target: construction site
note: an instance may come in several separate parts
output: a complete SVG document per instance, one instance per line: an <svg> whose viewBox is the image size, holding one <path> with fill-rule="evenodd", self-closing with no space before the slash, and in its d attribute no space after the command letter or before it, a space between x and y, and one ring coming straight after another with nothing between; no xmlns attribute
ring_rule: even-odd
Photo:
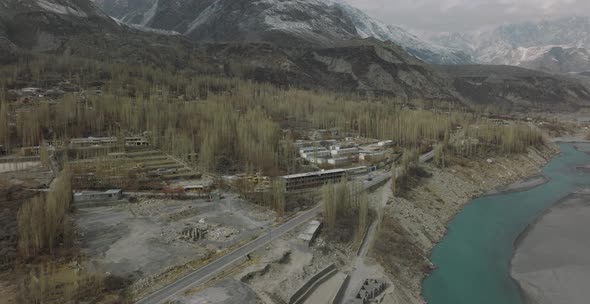
<svg viewBox="0 0 590 304"><path fill-rule="evenodd" d="M389 165L399 157L391 142L384 143L366 139L334 139L320 143L312 140L298 142L299 162L306 172L276 176L242 173L224 176L201 173L190 155L178 157L156 149L145 135L123 137L97 137L75 138L65 141L46 141L40 146L18 148L18 153L0 159L0 173L9 176L19 187L28 189L29 194L46 191L58 170L67 169L71 180L73 217L77 241L89 267L129 281L134 298L142 299L164 285L229 254L239 253L237 260L223 265L206 284L183 289L183 293L169 299L183 303L205 300L215 303L272 303L277 300L293 303L331 303L337 292L349 279L350 256L354 256L356 243L335 244L322 237L323 221L316 203L321 197L319 191L323 186L340 183L367 183L367 189L383 189L389 175ZM280 213L256 198L274 194L275 184L287 202L284 213ZM260 241L267 245L258 246L244 254L239 254L241 247ZM10 263L10 256L15 256L16 252L6 252L6 263ZM274 233L287 226L285 233Z"/></svg>

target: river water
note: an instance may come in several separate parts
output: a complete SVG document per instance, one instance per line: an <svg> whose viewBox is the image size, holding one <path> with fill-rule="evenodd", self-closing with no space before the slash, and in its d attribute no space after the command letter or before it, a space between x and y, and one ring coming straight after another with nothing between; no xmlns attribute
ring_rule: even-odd
<svg viewBox="0 0 590 304"><path fill-rule="evenodd" d="M547 164L542 173L550 181L537 187L519 192L502 193L473 200L448 224L449 232L433 250L431 260L438 267L423 283L423 295L429 304L522 304L523 300L518 285L510 276L510 264L514 249L513 245L518 236L548 208L567 195L583 187L590 186L590 175L576 169L576 167L590 164L590 156L575 149L572 144L560 144L561 153Z"/></svg>

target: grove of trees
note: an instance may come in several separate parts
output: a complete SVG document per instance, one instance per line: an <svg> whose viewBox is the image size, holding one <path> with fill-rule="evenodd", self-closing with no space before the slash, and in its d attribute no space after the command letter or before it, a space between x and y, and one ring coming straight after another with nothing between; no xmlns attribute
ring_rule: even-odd
<svg viewBox="0 0 590 304"><path fill-rule="evenodd" d="M24 202L19 211L18 216L18 251L21 257L25 259L36 256L42 253L53 253L61 245L66 248L71 247L73 240L73 232L71 219L68 216L72 199L71 179L68 172L62 171L56 178L51 185L48 192L40 194Z"/></svg>
<svg viewBox="0 0 590 304"><path fill-rule="evenodd" d="M321 191L321 195L325 228L330 239L340 242L347 242L352 241L359 242L361 241L368 222L368 210L369 210L367 194L360 183L356 183L348 184L345 180L337 184L329 184L324 186Z"/></svg>

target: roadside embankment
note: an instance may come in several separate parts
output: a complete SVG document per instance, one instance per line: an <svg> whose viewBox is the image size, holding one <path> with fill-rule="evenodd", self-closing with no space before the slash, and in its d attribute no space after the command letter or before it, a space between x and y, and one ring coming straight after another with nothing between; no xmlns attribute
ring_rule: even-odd
<svg viewBox="0 0 590 304"><path fill-rule="evenodd" d="M424 302L421 296L421 281L433 267L428 258L432 249L445 234L447 224L462 207L474 198L485 194L493 190L506 190L515 191L544 182L540 178L528 179L540 172L540 170L559 149L554 145L550 144L539 148L529 149L527 153L517 155L503 156L490 159L485 158L476 160L457 160L449 167L440 169L428 164L423 166L432 176L421 180L419 184L402 197L395 197L388 204L383 213L379 232L370 254L387 270L396 287L395 292L385 299L384 303L414 304Z"/></svg>

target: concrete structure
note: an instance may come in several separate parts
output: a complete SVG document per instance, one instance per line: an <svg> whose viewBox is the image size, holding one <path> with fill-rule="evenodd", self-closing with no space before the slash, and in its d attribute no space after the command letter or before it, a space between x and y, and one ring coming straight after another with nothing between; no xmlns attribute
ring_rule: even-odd
<svg viewBox="0 0 590 304"><path fill-rule="evenodd" d="M210 183L206 183L208 184L204 184L188 185L183 187L184 192L188 194L196 195L201 197L208 198L212 197L212 193L211 192L214 186Z"/></svg>
<svg viewBox="0 0 590 304"><path fill-rule="evenodd" d="M321 226L321 222L320 222L316 220L312 220L308 225L306 229L300 234L299 233L298 239L299 239L307 243L308 247L317 235Z"/></svg>
<svg viewBox="0 0 590 304"><path fill-rule="evenodd" d="M288 302L290 304L303 304L306 300L316 288L336 274L338 271L335 264L331 264L313 276L299 288L293 293Z"/></svg>
<svg viewBox="0 0 590 304"><path fill-rule="evenodd" d="M74 193L73 197L74 199L74 203L89 202L104 202L122 200L122 189L111 189L103 192L97 191L90 191L78 192Z"/></svg>
<svg viewBox="0 0 590 304"><path fill-rule="evenodd" d="M364 161L371 162L377 162L381 161L385 159L385 152L361 152L359 155L359 159Z"/></svg>
<svg viewBox="0 0 590 304"><path fill-rule="evenodd" d="M319 187L326 184L335 183L340 182L345 175L346 170L342 169L335 169L331 170L327 170L304 173L299 174L287 175L282 177L285 187L285 191L289 192L294 191L302 190Z"/></svg>
<svg viewBox="0 0 590 304"><path fill-rule="evenodd" d="M369 167L365 166L360 166L358 167L350 168L346 169L348 177L349 176L354 176L361 175L369 173L370 169Z"/></svg>
<svg viewBox="0 0 590 304"><path fill-rule="evenodd" d="M325 140L319 140L315 141L305 140L299 140L295 141L294 146L299 149L306 147L315 146L328 146L336 143L337 141L332 139L329 139Z"/></svg>
<svg viewBox="0 0 590 304"><path fill-rule="evenodd" d="M326 164L330 161L329 160L328 158L320 157L308 157L307 160L311 163L319 164L321 165Z"/></svg>
<svg viewBox="0 0 590 304"><path fill-rule="evenodd" d="M70 140L70 146L75 147L86 147L93 146L110 145L114 145L118 142L116 137L99 137L97 138L93 137L89 137L87 138L75 138Z"/></svg>
<svg viewBox="0 0 590 304"><path fill-rule="evenodd" d="M87 138L75 138L70 140L70 147L81 147L104 146L115 146L118 142L118 137L89 137ZM141 136L135 136L131 137L124 137L124 146L149 146L149 141L145 137Z"/></svg>
<svg viewBox="0 0 590 304"><path fill-rule="evenodd" d="M149 141L144 137L138 136L136 137L126 137L125 140L125 146L149 146Z"/></svg>
<svg viewBox="0 0 590 304"><path fill-rule="evenodd" d="M363 284L360 289L357 293L355 299L350 303L359 303L366 304L371 302L375 298L381 294L387 287L387 285L384 281L375 279L367 279Z"/></svg>
<svg viewBox="0 0 590 304"><path fill-rule="evenodd" d="M301 148L299 151L301 157L305 159L313 157L328 157L332 154L326 148L322 147L304 147L306 148Z"/></svg>
<svg viewBox="0 0 590 304"><path fill-rule="evenodd" d="M31 87L27 87L29 88L25 88L21 89L22 94L28 95L32 95L41 94L43 91L43 89L39 88Z"/></svg>
<svg viewBox="0 0 590 304"><path fill-rule="evenodd" d="M41 146L31 146L29 147L22 147L21 150L21 155L24 156L40 156Z"/></svg>
<svg viewBox="0 0 590 304"><path fill-rule="evenodd" d="M333 149L330 151L332 156L335 157L354 156L358 156L359 152L359 148L358 147L354 147L346 148L337 147L336 149Z"/></svg>
<svg viewBox="0 0 590 304"><path fill-rule="evenodd" d="M381 141L377 143L379 144L376 144L380 147L389 147L394 145L394 144L393 140L387 140L385 141Z"/></svg>
<svg viewBox="0 0 590 304"><path fill-rule="evenodd" d="M343 166L351 164L353 160L349 157L339 157L337 158L331 158L327 160L328 164L329 164L336 167L341 166Z"/></svg>
<svg viewBox="0 0 590 304"><path fill-rule="evenodd" d="M205 237L208 231L208 225L200 223L197 223L197 225L190 227L185 228L181 233L181 238L186 240L188 241L195 242L199 241Z"/></svg>

